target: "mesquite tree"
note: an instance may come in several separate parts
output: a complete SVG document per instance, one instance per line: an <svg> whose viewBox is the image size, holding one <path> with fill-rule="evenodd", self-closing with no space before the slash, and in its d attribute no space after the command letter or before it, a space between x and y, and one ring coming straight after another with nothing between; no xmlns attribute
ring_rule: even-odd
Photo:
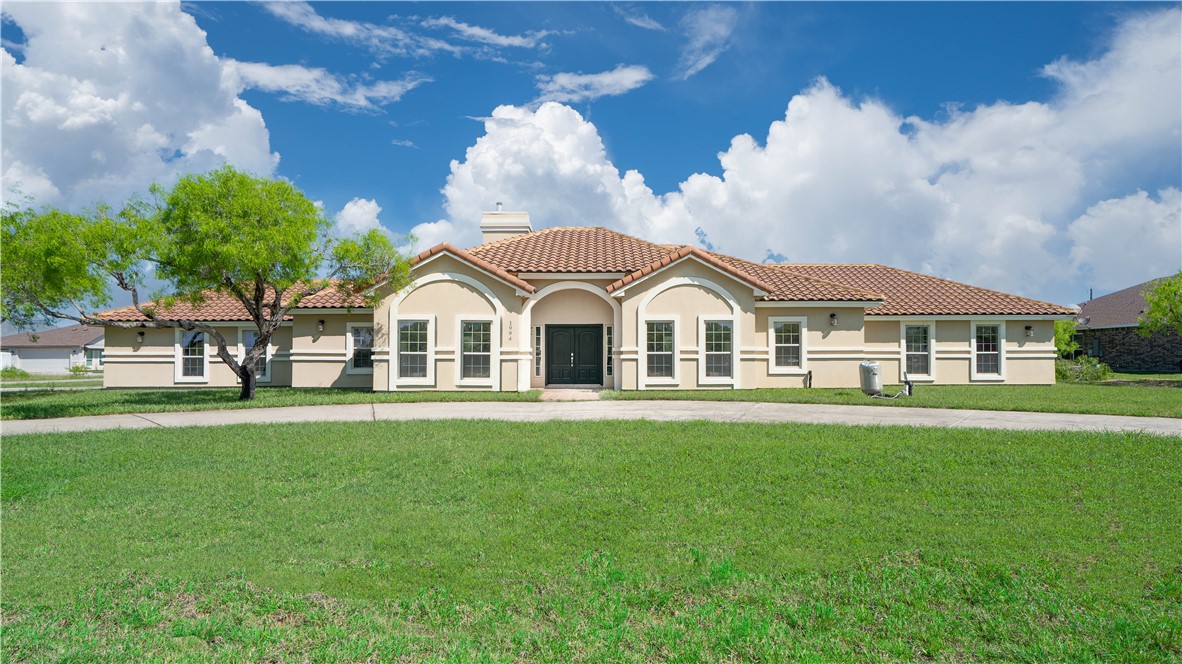
<svg viewBox="0 0 1182 664"><path fill-rule="evenodd" d="M169 192L153 185L151 199L134 200L116 213L102 204L83 215L55 209L5 206L0 247L0 315L22 326L38 321L69 320L88 325L123 328L172 328L203 332L216 346L218 355L241 380L241 399L252 399L256 388L255 365L286 316L302 299L332 287L352 293L384 281L397 288L406 282L409 268L407 258L387 236L376 230L350 237L336 235L322 210L289 182L255 177L228 166L208 173L184 176ZM199 305L210 292L225 294L240 302L259 331L254 344L240 360L229 349L225 337L209 322L168 317L170 306L181 301ZM113 287L128 293L133 307L148 320L137 322L112 321L98 314L111 303ZM163 284L170 295L145 302L148 279Z"/></svg>
<svg viewBox="0 0 1182 664"><path fill-rule="evenodd" d="M1147 304L1139 319L1139 333L1143 336L1154 334L1173 332L1182 337L1182 271L1177 274L1157 281L1143 293Z"/></svg>

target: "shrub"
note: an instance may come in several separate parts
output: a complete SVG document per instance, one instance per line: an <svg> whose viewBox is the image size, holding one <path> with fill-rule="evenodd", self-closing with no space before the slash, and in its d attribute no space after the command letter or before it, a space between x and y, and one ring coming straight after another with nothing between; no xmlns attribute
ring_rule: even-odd
<svg viewBox="0 0 1182 664"><path fill-rule="evenodd" d="M7 367L0 370L0 379L9 380L23 379L32 377L30 373L21 369L14 367Z"/></svg>
<svg viewBox="0 0 1182 664"><path fill-rule="evenodd" d="M88 372L88 366L81 364L72 365L69 369L70 373L76 376L80 376Z"/></svg>
<svg viewBox="0 0 1182 664"><path fill-rule="evenodd" d="M1056 359L1056 380L1079 382L1087 382L1109 380L1113 374L1112 368L1093 357L1082 356L1076 360Z"/></svg>

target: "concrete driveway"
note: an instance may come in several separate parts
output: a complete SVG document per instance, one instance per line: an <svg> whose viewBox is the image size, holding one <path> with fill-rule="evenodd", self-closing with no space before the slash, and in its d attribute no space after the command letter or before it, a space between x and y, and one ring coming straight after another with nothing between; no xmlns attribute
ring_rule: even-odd
<svg viewBox="0 0 1182 664"><path fill-rule="evenodd" d="M532 422L554 420L648 419L658 421L690 420L766 423L796 422L863 425L891 425L1024 430L1142 431L1162 435L1182 436L1182 419L1070 414L864 406L691 401L626 401L546 402L529 403L511 402L397 403L269 408L214 411L94 416L38 420L3 421L0 430L5 435L50 432L69 432L124 428L133 429L279 422L480 419Z"/></svg>

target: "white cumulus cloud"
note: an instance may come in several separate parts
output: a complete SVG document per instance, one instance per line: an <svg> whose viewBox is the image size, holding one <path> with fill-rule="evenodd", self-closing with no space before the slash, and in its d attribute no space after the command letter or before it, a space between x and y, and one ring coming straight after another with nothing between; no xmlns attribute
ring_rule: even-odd
<svg viewBox="0 0 1182 664"><path fill-rule="evenodd" d="M272 175L280 157L271 151L269 133L260 113L237 96L240 91L224 63L209 49L203 30L175 4L6 3L3 14L18 25L27 38L20 63L6 47L0 54L3 82L3 187L6 192L15 186L39 203L78 208L102 199L117 205L155 180L166 185L180 173L207 170L228 162L262 175Z"/></svg>
<svg viewBox="0 0 1182 664"><path fill-rule="evenodd" d="M647 67L639 65L618 65L615 69L593 74L571 73L560 73L538 77L539 101L552 101L574 103L593 100L606 96L618 96L640 87L652 80L654 76Z"/></svg>
<svg viewBox="0 0 1182 664"><path fill-rule="evenodd" d="M1048 102L986 104L939 121L904 117L879 100L851 98L823 79L791 98L783 118L771 123L765 137L737 136L719 156L722 175L692 174L672 192L654 193L637 170L621 173L608 158L597 128L568 106L550 102L533 109L503 106L484 119L485 132L460 160L453 161L444 193L447 219L415 229L418 237L447 239L462 244L477 244L479 213L497 201L530 212L535 225L605 225L661 242L695 243L697 228L721 251L759 260L772 253L794 261L887 263L1008 291L1070 302L1076 300L1083 279L1115 286L1161 275L1163 262L1179 264L1178 195L1173 186L1150 198L1134 183L1114 193L1112 183L1161 177L1154 164L1176 164L1182 121L1182 65L1179 60L1180 11L1172 9L1133 14L1118 26L1106 51L1091 61L1054 63L1046 72L1060 83L1059 92Z"/></svg>
<svg viewBox="0 0 1182 664"><path fill-rule="evenodd" d="M381 228L379 216L382 209L374 199L352 198L334 217L335 225L341 234L351 234Z"/></svg>

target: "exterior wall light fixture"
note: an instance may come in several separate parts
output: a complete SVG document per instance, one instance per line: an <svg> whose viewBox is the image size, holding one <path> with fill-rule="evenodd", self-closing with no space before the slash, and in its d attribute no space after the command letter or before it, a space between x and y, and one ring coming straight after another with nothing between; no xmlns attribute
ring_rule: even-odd
<svg viewBox="0 0 1182 664"><path fill-rule="evenodd" d="M838 317L836 313L831 313L829 316L829 324L832 326L836 326L838 322Z"/></svg>
<svg viewBox="0 0 1182 664"><path fill-rule="evenodd" d="M319 332L323 332L324 330L325 320L321 319L317 321L317 331Z"/></svg>
<svg viewBox="0 0 1182 664"><path fill-rule="evenodd" d="M1028 337L1032 337L1034 336L1033 331L1033 326L1031 325L1026 325L1025 328L1025 335Z"/></svg>
<svg viewBox="0 0 1182 664"><path fill-rule="evenodd" d="M145 332L141 330L136 333L136 337L137 343L141 343L144 341L145 333Z"/></svg>

